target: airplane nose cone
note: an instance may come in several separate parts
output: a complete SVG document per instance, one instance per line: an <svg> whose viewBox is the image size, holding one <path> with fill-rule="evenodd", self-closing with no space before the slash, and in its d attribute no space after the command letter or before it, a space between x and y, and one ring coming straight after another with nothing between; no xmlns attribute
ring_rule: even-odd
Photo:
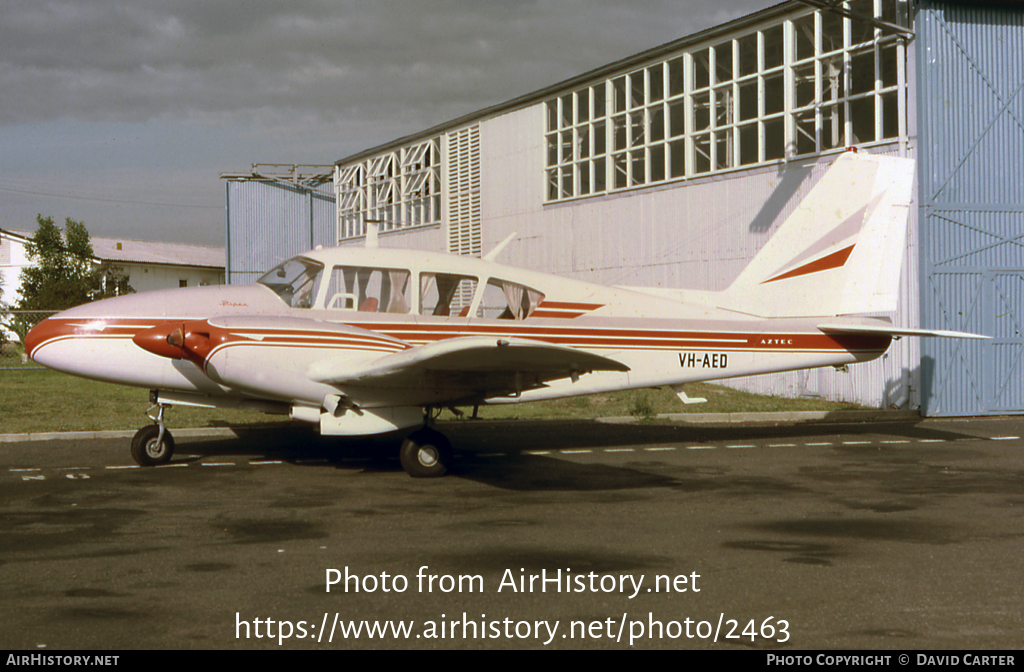
<svg viewBox="0 0 1024 672"><path fill-rule="evenodd" d="M37 362L36 357L39 352L40 346L47 342L62 336L67 336L68 328L58 321L51 318L47 318L31 329L25 336L25 353L29 355L31 359Z"/></svg>
<svg viewBox="0 0 1024 672"><path fill-rule="evenodd" d="M25 353L32 358L39 345L46 340L49 332L52 331L51 327L48 323L50 319L45 319L29 331L24 338Z"/></svg>

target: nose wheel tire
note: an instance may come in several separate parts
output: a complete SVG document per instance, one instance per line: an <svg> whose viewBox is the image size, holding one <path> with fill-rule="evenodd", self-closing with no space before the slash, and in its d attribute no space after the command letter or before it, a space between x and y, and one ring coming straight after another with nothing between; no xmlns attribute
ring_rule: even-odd
<svg viewBox="0 0 1024 672"><path fill-rule="evenodd" d="M415 478L426 478L443 476L448 470L452 460L452 446L444 435L426 427L410 434L403 443L400 452L400 461L404 470L411 476Z"/></svg>
<svg viewBox="0 0 1024 672"><path fill-rule="evenodd" d="M160 428L156 424L143 427L135 434L131 442L131 454L136 463L142 466L155 466L169 462L173 454L174 446L174 440L170 433L165 430L158 443Z"/></svg>

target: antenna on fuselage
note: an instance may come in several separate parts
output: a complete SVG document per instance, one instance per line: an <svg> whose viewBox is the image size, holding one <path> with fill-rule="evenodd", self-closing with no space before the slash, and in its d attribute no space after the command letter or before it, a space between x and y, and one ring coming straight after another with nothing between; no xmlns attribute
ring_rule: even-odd
<svg viewBox="0 0 1024 672"><path fill-rule="evenodd" d="M504 249L516 236L518 232L514 231L511 234L483 257L484 261L494 261L496 258Z"/></svg>
<svg viewBox="0 0 1024 672"><path fill-rule="evenodd" d="M365 244L365 248L378 248L378 243L379 225L382 224L386 220L370 220L368 219L364 221L366 225Z"/></svg>

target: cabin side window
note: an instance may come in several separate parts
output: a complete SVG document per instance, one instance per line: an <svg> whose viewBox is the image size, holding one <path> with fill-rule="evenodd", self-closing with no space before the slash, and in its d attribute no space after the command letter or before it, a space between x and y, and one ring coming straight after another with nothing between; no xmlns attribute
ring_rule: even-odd
<svg viewBox="0 0 1024 672"><path fill-rule="evenodd" d="M321 279L323 275L324 266L307 258L295 257L272 269L258 279L257 283L264 285L273 291L289 306L293 308L310 308L319 291Z"/></svg>
<svg viewBox="0 0 1024 672"><path fill-rule="evenodd" d="M467 317L475 294L478 281L476 277L439 273L421 273L420 278L420 314L434 316L454 316Z"/></svg>
<svg viewBox="0 0 1024 672"><path fill-rule="evenodd" d="M329 310L348 310L372 313L404 314L410 311L409 289L411 274L407 269L397 269L339 266L332 270L327 288L325 308Z"/></svg>
<svg viewBox="0 0 1024 672"><path fill-rule="evenodd" d="M508 281L492 278L485 287L481 304L478 310L478 316L488 319L498 319L525 320L535 311L544 298L544 294L534 289Z"/></svg>

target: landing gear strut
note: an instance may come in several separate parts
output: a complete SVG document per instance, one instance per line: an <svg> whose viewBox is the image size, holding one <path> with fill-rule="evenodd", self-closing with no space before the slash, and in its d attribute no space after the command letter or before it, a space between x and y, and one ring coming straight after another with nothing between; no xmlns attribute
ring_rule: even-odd
<svg viewBox="0 0 1024 672"><path fill-rule="evenodd" d="M168 405L156 403L148 412L152 412L153 408L158 408L157 417L149 416L155 424L144 426L135 434L131 442L131 453L134 460L141 466L155 466L169 462L173 454L174 446L174 441L169 431L167 431L164 419L165 412Z"/></svg>

